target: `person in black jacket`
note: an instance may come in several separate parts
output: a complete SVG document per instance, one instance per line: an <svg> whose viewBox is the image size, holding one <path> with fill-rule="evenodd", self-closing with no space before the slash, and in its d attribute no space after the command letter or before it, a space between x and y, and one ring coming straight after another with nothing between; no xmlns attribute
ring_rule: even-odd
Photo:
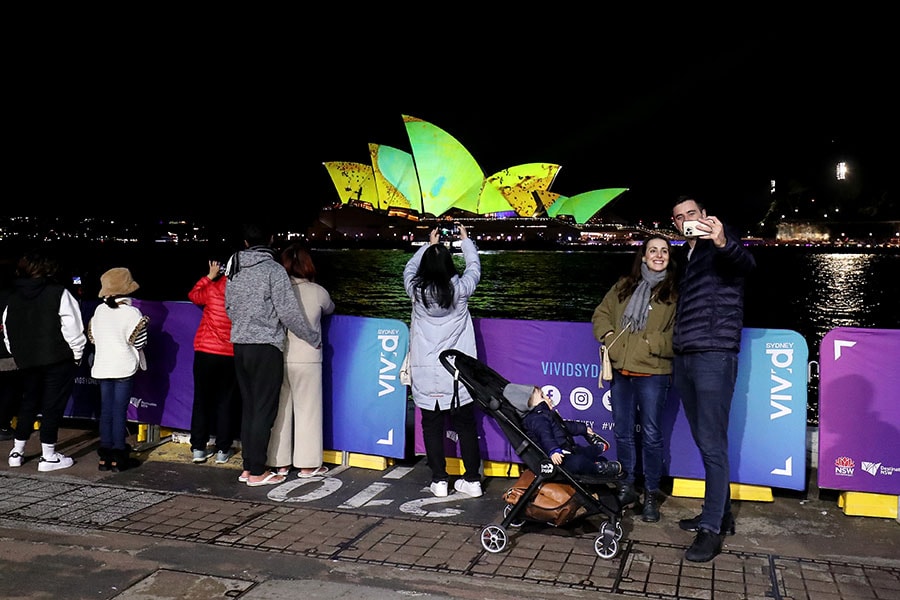
<svg viewBox="0 0 900 600"><path fill-rule="evenodd" d="M735 387L743 323L745 277L756 267L755 259L743 245L739 235L705 210L697 200L683 195L677 199L672 212L675 227L687 238L677 257L679 289L673 338L674 361L673 366L674 383L680 395L693 438L700 451L705 473L705 493L701 515L678 522L682 529L698 533L684 556L688 561L709 562L721 551L722 536L734 533L734 521L731 509L728 434L730 410Z"/></svg>
<svg viewBox="0 0 900 600"><path fill-rule="evenodd" d="M23 391L22 386L21 373L5 344L0 341L0 441L6 441L14 439L14 430L12 423L20 405ZM0 316L5 311L8 297L11 292L14 269L5 261L0 264ZM0 321L0 338L2 338L2 321Z"/></svg>
<svg viewBox="0 0 900 600"><path fill-rule="evenodd" d="M593 431L591 427L582 422L571 420L565 420L554 410L552 402L538 386L509 383L504 388L504 396L523 416L522 423L527 435L546 452L553 464L564 467L570 474L596 475L607 478L618 478L622 472L622 465L617 461L610 461L602 455L609 447L608 442ZM578 444L574 439L575 435L584 437L590 445Z"/></svg>
<svg viewBox="0 0 900 600"><path fill-rule="evenodd" d="M39 413L41 417L40 426L41 456L38 462L38 471L47 472L71 467L75 461L56 450L59 429L67 403L73 389L75 376L87 342L80 307L76 299L63 285L55 280L60 266L55 259L33 250L22 256L17 263L17 277L2 317L4 342L21 372L24 391L17 418L13 447L8 456L9 467L21 467L25 459L25 446L33 432L33 425Z"/></svg>

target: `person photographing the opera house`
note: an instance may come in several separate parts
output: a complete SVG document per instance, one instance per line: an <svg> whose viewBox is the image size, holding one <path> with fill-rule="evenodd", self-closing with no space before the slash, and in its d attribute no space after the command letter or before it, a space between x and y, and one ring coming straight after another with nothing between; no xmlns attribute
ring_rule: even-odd
<svg viewBox="0 0 900 600"><path fill-rule="evenodd" d="M473 399L466 387L454 385L454 379L439 361L440 352L451 347L477 358L475 331L468 304L481 279L481 265L477 248L464 225L458 224L460 246L465 264L462 273L458 272L449 249L440 239L440 230L435 228L429 232L429 242L421 247L406 263L403 273L404 288L412 303L409 353L412 384L411 388L412 398L421 415L421 424L427 462L432 474L429 490L437 497L447 497L449 476L447 472L445 443L449 419L455 428L464 469L463 477L454 482L454 490L471 497L480 497L483 492L481 484L481 455Z"/></svg>
<svg viewBox="0 0 900 600"><path fill-rule="evenodd" d="M688 561L708 562L721 552L723 536L735 532L731 502L728 433L730 410L736 382L744 312L745 277L757 266L754 257L743 245L739 235L705 210L701 203L687 196L680 196L673 206L673 222L686 241L676 254L679 290L673 339L674 359L673 367L674 383L681 397L684 410L693 438L700 452L705 472L705 492L701 515L678 522L681 529L698 532L684 556Z"/></svg>

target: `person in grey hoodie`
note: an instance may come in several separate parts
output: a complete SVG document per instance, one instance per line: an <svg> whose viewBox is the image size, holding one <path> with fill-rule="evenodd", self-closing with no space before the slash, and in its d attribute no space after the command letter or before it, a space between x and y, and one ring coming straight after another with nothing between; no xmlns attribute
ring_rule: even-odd
<svg viewBox="0 0 900 600"><path fill-rule="evenodd" d="M275 236L264 226L250 223L243 228L246 249L231 255L226 268L227 280L225 292L226 311L232 322L231 340L233 344L237 379L243 400L241 432L243 471L238 480L252 487L282 483L285 477L269 470L266 463L270 433L276 417L281 386L283 378L285 339L288 330L315 348L321 347L321 335L308 321L305 311L293 291L287 271L275 258L271 245Z"/></svg>

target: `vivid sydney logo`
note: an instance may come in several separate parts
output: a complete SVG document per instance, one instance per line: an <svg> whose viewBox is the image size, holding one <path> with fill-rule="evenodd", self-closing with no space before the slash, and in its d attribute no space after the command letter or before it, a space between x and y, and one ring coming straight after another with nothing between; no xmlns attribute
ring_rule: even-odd
<svg viewBox="0 0 900 600"><path fill-rule="evenodd" d="M546 217L571 216L578 224L583 224L628 188L611 188L589 191L567 197L549 190L562 166L548 163L531 163L510 167L487 177L471 153L457 140L439 127L415 117L403 115L412 153L384 145L369 143L371 164L335 161L323 163L331 177L342 203L366 204L375 209L397 214L414 212L439 217L453 208L479 215L494 215L513 211L520 217Z"/></svg>

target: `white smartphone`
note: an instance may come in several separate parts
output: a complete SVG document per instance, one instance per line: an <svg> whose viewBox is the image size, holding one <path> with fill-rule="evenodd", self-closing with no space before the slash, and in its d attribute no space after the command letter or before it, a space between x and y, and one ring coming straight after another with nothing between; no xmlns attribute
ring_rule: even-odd
<svg viewBox="0 0 900 600"><path fill-rule="evenodd" d="M682 233L684 237L697 237L708 234L708 232L699 229L698 226L700 222L696 220L683 221Z"/></svg>

